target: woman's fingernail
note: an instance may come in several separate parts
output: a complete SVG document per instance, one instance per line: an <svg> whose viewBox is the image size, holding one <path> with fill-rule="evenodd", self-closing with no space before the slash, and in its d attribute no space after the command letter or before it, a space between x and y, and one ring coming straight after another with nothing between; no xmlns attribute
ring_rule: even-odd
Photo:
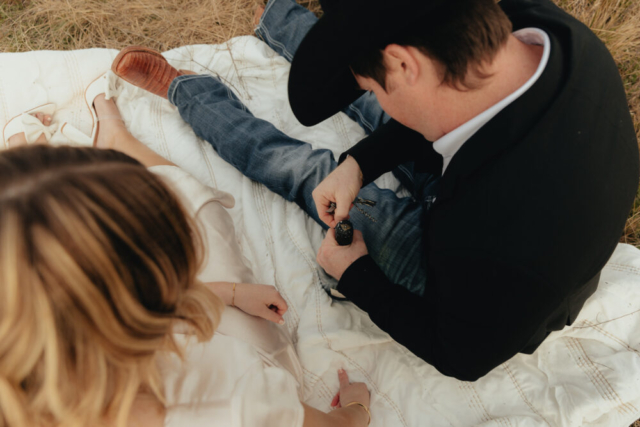
<svg viewBox="0 0 640 427"><path fill-rule="evenodd" d="M278 322L280 325L284 325L285 324L285 320L283 319L282 319Z"/></svg>

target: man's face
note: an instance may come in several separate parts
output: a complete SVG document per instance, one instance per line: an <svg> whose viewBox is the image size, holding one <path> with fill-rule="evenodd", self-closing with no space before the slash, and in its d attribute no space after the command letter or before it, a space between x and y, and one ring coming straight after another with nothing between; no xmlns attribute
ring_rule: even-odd
<svg viewBox="0 0 640 427"><path fill-rule="evenodd" d="M412 61L403 61L402 57L391 57L386 64L392 63L387 68L386 91L375 79L358 75L354 75L361 89L374 93L384 111L395 120L404 125L423 134L429 141L434 141L444 135L440 119L447 110L447 106L440 102L441 96L441 79L432 61L424 55L414 50Z"/></svg>

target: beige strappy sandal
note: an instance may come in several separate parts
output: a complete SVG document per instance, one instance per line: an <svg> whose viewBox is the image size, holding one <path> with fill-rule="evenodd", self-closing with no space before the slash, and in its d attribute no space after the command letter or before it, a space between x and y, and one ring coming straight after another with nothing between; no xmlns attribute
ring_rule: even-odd
<svg viewBox="0 0 640 427"><path fill-rule="evenodd" d="M56 110L56 104L51 103L47 103L24 112L14 117L7 122L3 130L3 139L6 148L9 148L9 139L17 134L24 133L28 144L33 144L43 135L45 135L46 140L49 141L58 128L58 124L53 122L47 126L35 117L35 114L41 113L52 117Z"/></svg>

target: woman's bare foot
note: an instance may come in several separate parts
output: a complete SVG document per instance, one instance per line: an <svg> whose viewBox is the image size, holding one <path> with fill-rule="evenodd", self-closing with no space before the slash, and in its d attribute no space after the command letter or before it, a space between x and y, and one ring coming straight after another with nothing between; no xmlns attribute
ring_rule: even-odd
<svg viewBox="0 0 640 427"><path fill-rule="evenodd" d="M9 147L14 147L28 144L25 133L16 134L8 139L8 143ZM34 114L34 116L39 120L46 126L51 125L52 121L52 116L41 113ZM36 141L35 144L47 144L46 137L43 133Z"/></svg>
<svg viewBox="0 0 640 427"><path fill-rule="evenodd" d="M254 26L258 26L260 22L260 20L265 10L265 6L263 5L258 5L256 8L254 15L254 19L253 20Z"/></svg>
<svg viewBox="0 0 640 427"><path fill-rule="evenodd" d="M113 99L106 100L104 93L95 97L94 104L98 119L97 127L98 126L97 138L95 146L102 149L113 149L120 138L129 133L122 119L119 111Z"/></svg>

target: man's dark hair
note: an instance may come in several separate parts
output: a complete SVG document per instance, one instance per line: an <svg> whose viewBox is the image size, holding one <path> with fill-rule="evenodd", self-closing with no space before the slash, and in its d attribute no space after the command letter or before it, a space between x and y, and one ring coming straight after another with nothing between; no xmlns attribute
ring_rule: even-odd
<svg viewBox="0 0 640 427"><path fill-rule="evenodd" d="M386 90L386 69L383 58L383 49L390 44L415 47L427 56L441 64L443 75L442 82L454 87L461 87L471 88L465 81L469 71L473 70L481 77L489 77L478 69L483 62L491 62L501 47L505 45L512 30L512 25L509 19L494 0L457 0L445 2L444 6L437 10L432 17L426 18L424 23L418 22L409 31L394 35L381 46L377 46L363 53L351 65L352 71L359 76L372 78Z"/></svg>

